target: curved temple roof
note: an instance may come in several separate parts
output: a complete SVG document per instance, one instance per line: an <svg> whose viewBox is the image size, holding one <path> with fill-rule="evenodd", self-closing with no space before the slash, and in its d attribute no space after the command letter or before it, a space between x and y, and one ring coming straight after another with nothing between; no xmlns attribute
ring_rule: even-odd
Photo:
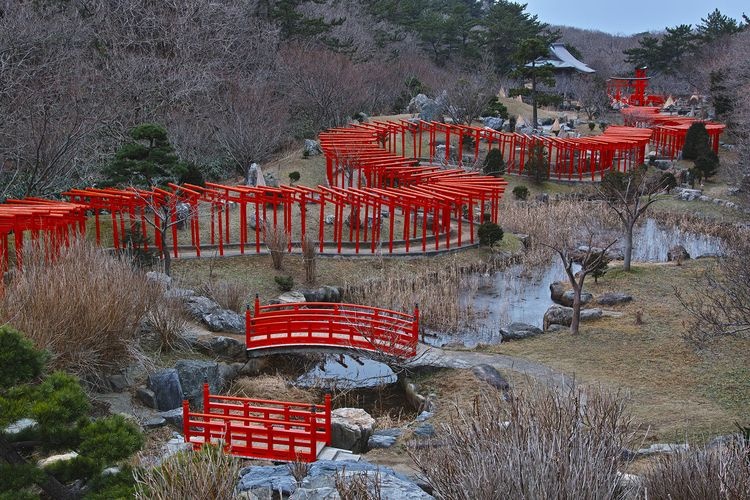
<svg viewBox="0 0 750 500"><path fill-rule="evenodd" d="M565 47L563 43L552 43L549 49L551 55L547 58L540 58L535 60L533 64L538 66L547 64L552 66L556 69L572 69L581 73L595 73L595 70L589 67L584 63L575 58ZM525 66L530 67L533 63L529 63Z"/></svg>

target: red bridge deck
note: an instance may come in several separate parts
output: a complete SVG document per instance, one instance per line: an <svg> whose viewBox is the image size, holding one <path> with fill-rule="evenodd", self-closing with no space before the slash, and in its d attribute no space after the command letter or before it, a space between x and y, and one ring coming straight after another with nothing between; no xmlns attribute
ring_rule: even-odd
<svg viewBox="0 0 750 500"><path fill-rule="evenodd" d="M213 395L209 393L208 383L203 386L203 412L192 412L187 401L183 401L183 431L186 442L192 444L194 450L198 450L206 443L222 445L225 452L242 457L283 461L315 461L321 449L331 442L331 395L326 395L324 405L275 401Z"/></svg>
<svg viewBox="0 0 750 500"><path fill-rule="evenodd" d="M419 311L415 306L414 315L373 307L353 304L308 302L288 304L260 305L256 298L254 314L247 310L246 323L246 344L249 355L271 349L284 349L306 347L356 349L399 357L415 357L418 338Z"/></svg>

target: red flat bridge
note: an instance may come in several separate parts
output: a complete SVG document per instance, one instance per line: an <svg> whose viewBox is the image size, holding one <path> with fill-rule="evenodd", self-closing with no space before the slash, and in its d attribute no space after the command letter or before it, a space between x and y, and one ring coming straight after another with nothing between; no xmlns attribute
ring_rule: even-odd
<svg viewBox="0 0 750 500"><path fill-rule="evenodd" d="M195 451L207 443L222 446L225 452L241 457L279 461L315 461L321 449L331 443L331 396L326 394L324 405L276 401L214 395L210 394L208 384L203 385L203 412L191 411L188 400L183 402L183 431L185 442L191 444Z"/></svg>
<svg viewBox="0 0 750 500"><path fill-rule="evenodd" d="M246 314L246 345L249 356L268 354L269 350L288 352L312 348L358 350L378 353L401 358L415 357L419 330L419 309L415 307L413 315L369 306L341 303L323 303L309 302L266 305L261 306L256 297L253 313L248 307Z"/></svg>

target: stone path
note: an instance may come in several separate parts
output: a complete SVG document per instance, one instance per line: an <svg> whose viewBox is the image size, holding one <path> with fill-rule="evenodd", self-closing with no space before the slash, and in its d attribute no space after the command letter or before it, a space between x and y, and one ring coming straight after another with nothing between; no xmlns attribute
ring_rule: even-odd
<svg viewBox="0 0 750 500"><path fill-rule="evenodd" d="M416 358L408 362L405 366L414 368L428 366L461 369L468 369L481 364L488 364L499 370L505 370L515 372L529 377L550 386L565 389L573 388L576 384L574 379L543 364L512 356L492 353L484 353L469 351L455 351L419 344Z"/></svg>

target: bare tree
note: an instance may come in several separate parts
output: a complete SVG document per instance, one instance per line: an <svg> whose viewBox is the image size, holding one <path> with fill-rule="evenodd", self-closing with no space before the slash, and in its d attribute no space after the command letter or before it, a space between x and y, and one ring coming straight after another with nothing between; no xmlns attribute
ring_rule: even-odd
<svg viewBox="0 0 750 500"><path fill-rule="evenodd" d="M464 75L457 79L454 84L446 90L445 99L445 110L454 123L470 125L479 118L487 107L497 91L494 79L488 69L478 73Z"/></svg>
<svg viewBox="0 0 750 500"><path fill-rule="evenodd" d="M161 255L165 275L171 276L171 258L170 247L167 242L170 229L198 215L195 209L181 198L179 190L171 192L156 188L151 191L147 191L131 188L135 195L155 216L155 220L145 216L146 223L159 233L161 244Z"/></svg>
<svg viewBox="0 0 750 500"><path fill-rule="evenodd" d="M711 269L698 278L690 293L675 289L676 296L693 319L685 335L686 339L698 347L702 347L716 338L725 337L750 338L750 262L747 257L750 253L750 236L745 232L740 234L734 239L729 254L720 260L716 268Z"/></svg>
<svg viewBox="0 0 750 500"><path fill-rule="evenodd" d="M229 85L220 105L221 112L217 113L212 119L216 132L216 136L226 154L233 162L237 170L243 174L246 184L250 184L251 166L254 162L265 162L283 143L287 138L289 118L286 101L271 85L256 81L248 81Z"/></svg>
<svg viewBox="0 0 750 500"><path fill-rule="evenodd" d="M665 182L650 175L645 165L626 173L610 171L605 175L598 189L599 196L617 215L621 222L624 235L624 271L630 271L631 265L633 242L633 229L640 218L657 199L656 195L663 190Z"/></svg>
<svg viewBox="0 0 750 500"><path fill-rule="evenodd" d="M606 93L605 84L602 78L598 76L585 75L581 75L574 78L574 90L573 94L580 103L582 112L586 113L588 121L592 121L606 111L610 104Z"/></svg>

